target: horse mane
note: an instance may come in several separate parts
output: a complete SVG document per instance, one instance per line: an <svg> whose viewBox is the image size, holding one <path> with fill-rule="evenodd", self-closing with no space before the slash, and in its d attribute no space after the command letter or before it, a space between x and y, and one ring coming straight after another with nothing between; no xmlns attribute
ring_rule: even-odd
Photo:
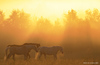
<svg viewBox="0 0 100 65"><path fill-rule="evenodd" d="M35 45L40 46L40 44L36 43L25 43L22 45Z"/></svg>
<svg viewBox="0 0 100 65"><path fill-rule="evenodd" d="M22 45L14 45L16 44L12 45L8 45L7 47L18 47L26 45L37 45L38 48L40 45L41 44L35 43L25 43Z"/></svg>

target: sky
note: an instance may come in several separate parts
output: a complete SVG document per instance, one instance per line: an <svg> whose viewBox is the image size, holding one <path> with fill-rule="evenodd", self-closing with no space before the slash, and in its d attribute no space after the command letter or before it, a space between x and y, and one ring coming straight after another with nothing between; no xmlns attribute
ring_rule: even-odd
<svg viewBox="0 0 100 65"><path fill-rule="evenodd" d="M49 18L55 20L57 19L55 18L60 18L64 12L68 12L66 11L73 9L77 11L78 12L78 16L79 14L81 18L82 17L85 10L89 9L93 9L96 8L100 10L100 0L0 0L0 10L3 10L5 13L7 17L10 13L11 15L11 11L14 9L17 9L22 10L22 9L27 13L29 13L33 16L41 17L42 16L45 18Z"/></svg>

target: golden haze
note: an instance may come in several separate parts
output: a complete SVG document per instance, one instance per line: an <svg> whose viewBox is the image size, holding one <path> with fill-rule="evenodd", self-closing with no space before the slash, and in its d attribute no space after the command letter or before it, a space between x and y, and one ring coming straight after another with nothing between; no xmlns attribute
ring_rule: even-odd
<svg viewBox="0 0 100 65"><path fill-rule="evenodd" d="M85 10L90 9L96 8L100 9L99 6L100 6L99 2L100 2L99 0L87 0L89 1L85 0L0 0L0 9L2 10L6 13L6 17L8 17L8 15L12 13L10 12L14 9L18 9L22 10L22 9L26 12L32 15L33 17L34 15L38 17L44 16L42 17L48 18L53 21L57 19L55 18L60 18L62 17L62 13L67 11L73 9L77 11L78 11L78 13L79 17L83 18L85 14L84 13Z"/></svg>
<svg viewBox="0 0 100 65"><path fill-rule="evenodd" d="M57 0L59 1L53 0L13 0L0 0L0 40L0 52L1 50L0 56L1 59L4 55L4 50L8 44L22 44L26 42L32 42L30 43L36 42L41 44L42 45L46 46L61 45L63 48L64 46L65 57L73 58L74 57L79 58L77 57L83 58L84 56L85 60L87 57L91 58L95 56L98 58L100 58L100 51L97 49L100 49L100 10L99 6L100 6L99 2L100 2L99 0L77 0Z"/></svg>

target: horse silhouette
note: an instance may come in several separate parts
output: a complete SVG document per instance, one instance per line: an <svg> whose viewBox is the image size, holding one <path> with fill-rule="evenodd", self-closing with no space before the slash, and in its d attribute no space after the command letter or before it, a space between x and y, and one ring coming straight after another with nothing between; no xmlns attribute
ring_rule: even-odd
<svg viewBox="0 0 100 65"><path fill-rule="evenodd" d="M15 60L15 54L20 55L24 55L24 57L25 61L28 57L29 56L30 58L29 52L33 49L37 52L38 52L37 48L34 44L30 43L32 44L28 44L18 45L8 45L6 49L6 60L10 58L12 56L13 56L13 60ZM9 54L7 56L7 52L9 49Z"/></svg>
<svg viewBox="0 0 100 65"><path fill-rule="evenodd" d="M63 48L60 46L56 46L48 47L42 46L44 47L39 47L38 52L39 52L38 56L39 58L43 55L44 55L46 59L46 55L53 55L56 60L57 58L57 52L59 51L63 53Z"/></svg>

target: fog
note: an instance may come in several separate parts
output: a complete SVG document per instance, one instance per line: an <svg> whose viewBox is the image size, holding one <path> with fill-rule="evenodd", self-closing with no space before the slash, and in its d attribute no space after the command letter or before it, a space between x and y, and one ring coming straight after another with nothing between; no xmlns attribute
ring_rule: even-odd
<svg viewBox="0 0 100 65"><path fill-rule="evenodd" d="M13 10L9 16L8 18L5 18L6 13L1 10L0 13L0 56L1 54L0 58L3 58L5 51L6 46L10 44L15 44L19 45L23 44L27 42L32 43L40 43L42 47L43 46L50 46L59 45L63 47L64 48L65 56L68 58L84 58L82 57L89 58L95 58L99 57L100 51L100 32L100 11L97 9L91 10L89 9L85 11L85 19L80 18L77 14L77 11L76 11L72 9L65 13L64 13L62 18L57 19L54 23L54 25L48 18L44 18L42 15L40 18L35 17L31 17L31 14L29 14L25 12L22 10ZM63 23L63 25L60 24Z"/></svg>

